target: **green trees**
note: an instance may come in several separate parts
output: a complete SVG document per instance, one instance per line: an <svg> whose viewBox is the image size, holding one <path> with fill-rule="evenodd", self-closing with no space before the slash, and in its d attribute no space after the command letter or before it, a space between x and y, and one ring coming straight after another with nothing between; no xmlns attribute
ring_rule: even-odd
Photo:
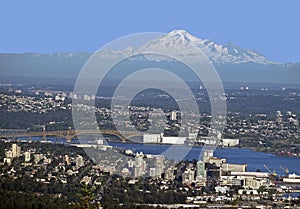
<svg viewBox="0 0 300 209"><path fill-rule="evenodd" d="M72 204L74 209L98 209L100 205L96 202L94 200L94 190L92 188L88 188L88 186L84 184L82 184L82 188L81 193L82 194L78 195L79 200Z"/></svg>
<svg viewBox="0 0 300 209"><path fill-rule="evenodd" d="M167 191L159 189L158 185L148 183L147 180L137 182L135 185L128 185L125 179L121 179L113 178L109 187L105 188L103 192L103 196L102 203L104 208L121 208L120 205L123 208L134 208L138 207L143 208L147 207L141 205L145 204L166 204L181 203L185 203L186 197L187 196L185 192L181 192L171 189Z"/></svg>
<svg viewBox="0 0 300 209"><path fill-rule="evenodd" d="M16 208L21 209L36 209L40 208L47 209L71 209L71 206L62 198L58 198L48 195L39 194L35 193L26 193L7 191L1 189L0 192L0 198L1 200L0 209Z"/></svg>

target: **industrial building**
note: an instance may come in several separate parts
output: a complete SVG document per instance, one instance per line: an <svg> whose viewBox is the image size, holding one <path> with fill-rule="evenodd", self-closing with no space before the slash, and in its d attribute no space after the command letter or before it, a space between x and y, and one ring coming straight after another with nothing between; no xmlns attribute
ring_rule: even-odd
<svg viewBox="0 0 300 209"><path fill-rule="evenodd" d="M300 184L300 176L295 174L289 174L288 177L283 178L283 182L285 183L294 184Z"/></svg>
<svg viewBox="0 0 300 209"><path fill-rule="evenodd" d="M186 140L186 137L164 137L166 136L162 137L162 143L165 144L184 144Z"/></svg>
<svg viewBox="0 0 300 209"><path fill-rule="evenodd" d="M219 139L219 140L215 138L209 137L200 137L202 138L197 141L198 142L208 145L217 145L215 144L228 147L231 147L239 145L239 139L226 139L228 138L223 139Z"/></svg>
<svg viewBox="0 0 300 209"><path fill-rule="evenodd" d="M247 168L247 165L245 164L234 164L224 163L221 165L222 171L223 173L234 172L246 172Z"/></svg>
<svg viewBox="0 0 300 209"><path fill-rule="evenodd" d="M160 134L143 134L143 143L160 143L162 138L162 135Z"/></svg>
<svg viewBox="0 0 300 209"><path fill-rule="evenodd" d="M221 145L222 145L226 147L230 147L239 145L239 139L221 139Z"/></svg>

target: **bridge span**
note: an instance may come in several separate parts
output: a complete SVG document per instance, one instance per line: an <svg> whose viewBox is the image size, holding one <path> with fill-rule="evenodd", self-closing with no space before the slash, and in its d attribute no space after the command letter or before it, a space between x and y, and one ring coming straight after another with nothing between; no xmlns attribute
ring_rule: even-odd
<svg viewBox="0 0 300 209"><path fill-rule="evenodd" d="M56 137L65 138L67 142L71 142L72 139L81 135L86 135L90 134L95 135L99 134L99 137L105 135L112 135L118 137L121 141L125 141L131 137L135 137L142 136L142 133L138 132L123 131L113 130L75 130L77 131L71 130L65 130L61 131L51 131L31 132L26 132L6 133L0 133L0 138L12 138L16 139L22 137L29 137L27 138L34 137L43 137L44 140L46 140L46 137Z"/></svg>

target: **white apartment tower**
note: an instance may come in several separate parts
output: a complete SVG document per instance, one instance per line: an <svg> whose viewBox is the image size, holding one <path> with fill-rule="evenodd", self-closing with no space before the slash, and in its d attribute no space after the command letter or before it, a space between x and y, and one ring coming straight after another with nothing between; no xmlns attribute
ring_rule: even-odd
<svg viewBox="0 0 300 209"><path fill-rule="evenodd" d="M24 154L25 158L24 161L26 162L30 162L31 158L31 152L30 151L26 151Z"/></svg>
<svg viewBox="0 0 300 209"><path fill-rule="evenodd" d="M21 154L21 147L14 143L13 145L12 143L12 157L15 158L19 158Z"/></svg>

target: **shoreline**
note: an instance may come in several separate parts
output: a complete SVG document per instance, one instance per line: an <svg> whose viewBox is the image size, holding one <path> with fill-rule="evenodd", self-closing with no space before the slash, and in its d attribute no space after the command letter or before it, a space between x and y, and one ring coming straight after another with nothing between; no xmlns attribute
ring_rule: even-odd
<svg viewBox="0 0 300 209"><path fill-rule="evenodd" d="M218 146L215 148L222 149L233 149L237 148L248 149L257 152L269 154L272 154L276 156L287 157L291 157L300 158L300 154L289 154L282 152L282 154L279 154L279 150L267 149L268 148L254 147L242 146L238 145L240 146ZM184 146L196 148L201 148L204 146L196 145L197 146L193 145L193 146L185 144L177 144L157 143L145 143L134 141L123 141L111 140L106 142L107 144L111 143L126 144L133 144L146 145L165 146ZM46 142L41 140L43 139L36 139L32 140L26 139L0 139L6 141L18 141L22 142L26 141L28 142L33 141ZM60 142L51 140L47 140L48 143L57 143L69 145L72 144L78 144L76 143ZM85 143L88 144L92 144L90 143ZM78 141L79 143L81 142L79 141Z"/></svg>
<svg viewBox="0 0 300 209"><path fill-rule="evenodd" d="M256 147L251 147L233 146L226 147L220 146L215 147L218 149L247 149L253 151L267 154L271 154L275 156L282 157L300 158L300 155L295 156L293 155L280 155L277 153L273 151L267 151L267 149L263 150L260 149ZM147 145L164 146L183 146L195 148L203 148L203 146L191 146L183 144L171 144L153 143L147 143L135 142L113 141L109 141L109 143L124 144L130 144Z"/></svg>

